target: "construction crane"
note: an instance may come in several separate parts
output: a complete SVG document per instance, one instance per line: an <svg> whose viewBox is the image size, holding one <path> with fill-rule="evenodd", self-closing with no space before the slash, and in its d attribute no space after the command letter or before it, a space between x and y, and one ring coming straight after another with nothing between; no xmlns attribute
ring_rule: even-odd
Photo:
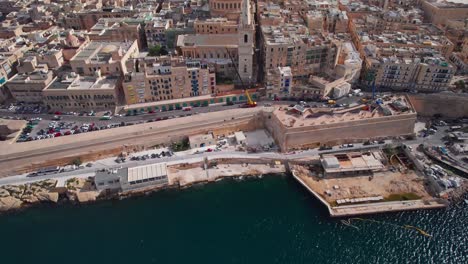
<svg viewBox="0 0 468 264"><path fill-rule="evenodd" d="M242 107L246 108L249 107L255 107L257 106L257 102L252 100L252 99L242 79L238 70L238 68L231 55L227 47L226 50L226 51L229 56L230 59L233 64L237 75L241 83L243 89L244 89L247 100L247 103L241 106Z"/></svg>

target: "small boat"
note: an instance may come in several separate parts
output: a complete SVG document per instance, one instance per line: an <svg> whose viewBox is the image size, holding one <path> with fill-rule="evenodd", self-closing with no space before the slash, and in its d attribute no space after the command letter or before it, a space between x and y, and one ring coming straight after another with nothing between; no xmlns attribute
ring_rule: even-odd
<svg viewBox="0 0 468 264"><path fill-rule="evenodd" d="M468 204L468 199L466 199L464 200L465 204Z"/></svg>

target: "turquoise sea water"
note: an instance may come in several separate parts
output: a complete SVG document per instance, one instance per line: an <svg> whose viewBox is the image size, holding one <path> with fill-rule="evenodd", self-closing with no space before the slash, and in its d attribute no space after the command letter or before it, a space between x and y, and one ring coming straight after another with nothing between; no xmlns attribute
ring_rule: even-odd
<svg viewBox="0 0 468 264"><path fill-rule="evenodd" d="M117 201L104 201L85 206L73 205L43 206L0 216L0 235L1 263L227 263L468 263L468 206L463 204L446 210L419 211L369 216L363 217L383 222L356 221L352 223L359 229L343 225L339 219L330 219L322 205L289 176L270 176L265 178L238 182L228 180L182 190L165 190L146 196ZM401 225L406 224L417 226L432 234L432 238L423 237L418 232L397 227L391 224Z"/></svg>

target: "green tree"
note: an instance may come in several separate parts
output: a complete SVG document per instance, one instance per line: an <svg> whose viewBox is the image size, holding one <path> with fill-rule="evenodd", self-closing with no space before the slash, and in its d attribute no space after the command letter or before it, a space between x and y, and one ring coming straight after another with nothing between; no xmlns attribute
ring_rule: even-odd
<svg viewBox="0 0 468 264"><path fill-rule="evenodd" d="M74 165L79 166L83 163L82 162L80 158L77 158L73 160L72 163Z"/></svg>
<svg viewBox="0 0 468 264"><path fill-rule="evenodd" d="M465 81L463 80L461 80L455 83L456 88L461 90L464 91L465 91L466 87Z"/></svg>
<svg viewBox="0 0 468 264"><path fill-rule="evenodd" d="M167 55L168 53L168 52L164 46L159 45L155 45L155 46L149 48L148 52L150 56L156 56Z"/></svg>

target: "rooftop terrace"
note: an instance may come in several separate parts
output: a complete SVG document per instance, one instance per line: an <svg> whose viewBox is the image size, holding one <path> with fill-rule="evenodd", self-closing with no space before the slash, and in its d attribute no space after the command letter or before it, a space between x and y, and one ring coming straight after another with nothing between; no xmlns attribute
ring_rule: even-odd
<svg viewBox="0 0 468 264"><path fill-rule="evenodd" d="M92 41L84 48L71 59L74 60L93 60L98 62L103 61L108 61L112 57L112 53L117 51L122 50L122 54L126 53L133 43L134 42L108 42Z"/></svg>

